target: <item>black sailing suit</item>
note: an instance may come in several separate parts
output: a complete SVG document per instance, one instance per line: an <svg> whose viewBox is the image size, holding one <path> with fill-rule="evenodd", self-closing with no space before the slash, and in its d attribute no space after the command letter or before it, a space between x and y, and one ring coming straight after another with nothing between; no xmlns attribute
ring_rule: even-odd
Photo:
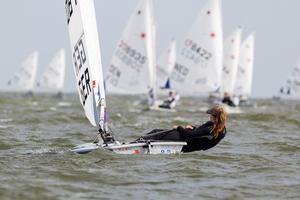
<svg viewBox="0 0 300 200"><path fill-rule="evenodd" d="M146 135L140 138L140 139L149 140L153 140L176 141L183 141L188 142L186 143L188 144L183 147L182 152L189 152L201 150L206 150L211 148L218 144L225 136L226 134L226 128L223 129L215 139L211 133L211 129L213 124L210 120L204 124L198 127L194 127L194 129L187 129L180 126L175 129L168 130L160 129L156 129L150 132Z"/></svg>

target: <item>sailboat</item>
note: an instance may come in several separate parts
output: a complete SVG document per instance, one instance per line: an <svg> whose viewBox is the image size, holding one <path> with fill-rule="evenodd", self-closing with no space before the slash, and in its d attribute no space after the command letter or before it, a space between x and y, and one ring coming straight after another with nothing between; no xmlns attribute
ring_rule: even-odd
<svg viewBox="0 0 300 200"><path fill-rule="evenodd" d="M174 39L172 39L170 43L167 47L162 53L160 57L159 61L156 67L157 75L157 93L161 95L167 92L168 92L168 98L159 104L152 106L152 109L163 111L175 111L174 108L176 104L180 98L179 94L176 93L175 89L171 85L170 77L175 65L176 61L176 43Z"/></svg>
<svg viewBox="0 0 300 200"><path fill-rule="evenodd" d="M236 80L235 91L234 89L234 94L240 97L240 101L239 105L241 106L243 104L249 104L248 99L251 94L252 84L253 69L254 59L254 45L255 37L254 33L251 33L243 42L241 45L240 50L239 62Z"/></svg>
<svg viewBox="0 0 300 200"><path fill-rule="evenodd" d="M27 95L32 95L34 84L35 79L37 70L38 62L38 55L39 55L37 51L34 51L26 58L13 76L13 78L12 79L8 81L8 85L14 85L18 87Z"/></svg>
<svg viewBox="0 0 300 200"><path fill-rule="evenodd" d="M130 94L134 95L139 94L146 94L150 97L149 104L153 104L156 95L155 86L156 81L155 57L155 27L152 7L152 0L142 0L135 9L130 17L115 51L113 55L111 63L107 70L105 79L108 92L116 94Z"/></svg>
<svg viewBox="0 0 300 200"><path fill-rule="evenodd" d="M65 71L65 51L64 49L60 49L55 55L51 61L50 62L47 68L44 72L40 80L37 85L40 87L46 88L56 92L58 97L62 95L62 90L64 85Z"/></svg>
<svg viewBox="0 0 300 200"><path fill-rule="evenodd" d="M130 143L121 143L115 139L115 137L109 129L108 124L106 104L106 97L103 76L103 70L101 60L101 55L99 43L97 26L94 5L94 0L67 0L65 3L65 8L67 12L67 19L74 69L77 82L77 86L81 104L89 121L94 127L98 128L98 138L93 142L76 146L71 151L78 153L86 153L98 149L106 150L121 154L168 154L180 152L183 146L186 145L186 142L169 142L137 141Z"/></svg>
<svg viewBox="0 0 300 200"><path fill-rule="evenodd" d="M299 59L296 65L292 70L292 71L285 84L280 88L278 97L284 99L300 99L300 59Z"/></svg>
<svg viewBox="0 0 300 200"><path fill-rule="evenodd" d="M236 97L233 96L234 92L234 88L236 79L239 60L240 49L241 41L241 35L242 31L241 28L236 28L226 39L224 43L224 55L223 62L224 60L222 71L222 79L221 90L220 90L222 98L222 104L224 108L228 114L238 113L242 112L240 108L236 107L237 105L238 107L238 102L236 102Z"/></svg>
<svg viewBox="0 0 300 200"><path fill-rule="evenodd" d="M209 0L184 38L179 45L179 52L175 66L171 76L172 85L183 95L206 95L210 92L218 90L221 84L221 77L223 53L223 35L221 15L221 4L220 0Z"/></svg>
<svg viewBox="0 0 300 200"><path fill-rule="evenodd" d="M176 43L174 39L172 39L170 43L166 49L165 49L161 55L161 56L157 65L157 84L159 88L164 89L171 89L170 76L174 68L176 61Z"/></svg>
<svg viewBox="0 0 300 200"><path fill-rule="evenodd" d="M238 28L234 30L230 36L228 36L224 43L224 60L222 72L222 87L221 91L225 93L225 92L230 94L231 95L233 94L237 73L238 66L239 62L239 58L241 41L241 32L242 34L241 28Z"/></svg>

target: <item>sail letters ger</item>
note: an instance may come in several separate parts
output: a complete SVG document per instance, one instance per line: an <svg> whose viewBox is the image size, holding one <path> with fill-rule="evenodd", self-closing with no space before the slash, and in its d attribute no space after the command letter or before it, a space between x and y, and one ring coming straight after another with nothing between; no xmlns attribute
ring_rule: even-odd
<svg viewBox="0 0 300 200"><path fill-rule="evenodd" d="M103 80L101 76L102 72L99 43L98 42L98 35L95 16L94 4L93 0L65 0L65 7L67 18L73 62L77 83L77 85L80 101L85 111L87 117L92 125L97 126L99 125L99 116L97 106L101 98L105 98L104 93Z"/></svg>

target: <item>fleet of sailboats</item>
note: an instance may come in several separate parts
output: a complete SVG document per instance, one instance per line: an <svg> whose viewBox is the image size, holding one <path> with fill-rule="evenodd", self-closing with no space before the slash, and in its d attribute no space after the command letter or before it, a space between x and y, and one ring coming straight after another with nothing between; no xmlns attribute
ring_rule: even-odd
<svg viewBox="0 0 300 200"><path fill-rule="evenodd" d="M170 88L171 86L182 95L202 95L207 96L211 93L217 93L221 96L225 93L232 95L248 98L251 94L254 53L254 34L251 34L241 45L242 29L238 28L227 38L223 45L223 34L221 4L221 0L208 0L206 5L202 8L198 16L184 37L179 43L179 51L176 51L176 43L174 38L160 56L159 62L156 62L156 25L153 12L153 4L152 0L141 0L130 17L114 52L112 58L111 63L107 68L104 79L106 87L108 93L119 94L147 95L149 105L157 105L157 93L162 88ZM62 91L65 72L65 53L62 48L52 60L40 79L38 85L49 90L55 91L59 93ZM20 87L26 88L27 91L32 91L37 67L38 54L36 51L27 59L11 81L8 83L19 82ZM95 72L92 82L92 87L97 87L94 91L96 105L100 97L100 89L97 84L99 80L98 76L99 72ZM81 88L86 88L83 84ZM81 96L85 97L84 92Z"/></svg>

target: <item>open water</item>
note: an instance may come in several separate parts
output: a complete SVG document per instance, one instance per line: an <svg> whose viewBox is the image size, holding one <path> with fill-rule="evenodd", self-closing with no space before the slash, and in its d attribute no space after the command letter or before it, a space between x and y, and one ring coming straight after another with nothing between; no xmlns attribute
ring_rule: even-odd
<svg viewBox="0 0 300 200"><path fill-rule="evenodd" d="M96 151L82 155L72 153L68 150L78 144L92 141L97 129L90 125L83 113L77 94L70 94L61 99L56 99L48 95L39 95L27 98L17 94L0 93L0 199L26 200L31 199L154 199L286 199L300 199L300 101L288 101L256 100L257 107L242 108L243 113L229 115L227 125L228 134L222 142L211 150L184 154L170 155L118 155L104 151ZM149 111L139 104L136 97L114 97L108 96L108 106L110 126L120 141L131 141L154 128L168 128L174 125L201 124L209 118L202 110L209 106L196 98L182 98L174 113L170 112Z"/></svg>

